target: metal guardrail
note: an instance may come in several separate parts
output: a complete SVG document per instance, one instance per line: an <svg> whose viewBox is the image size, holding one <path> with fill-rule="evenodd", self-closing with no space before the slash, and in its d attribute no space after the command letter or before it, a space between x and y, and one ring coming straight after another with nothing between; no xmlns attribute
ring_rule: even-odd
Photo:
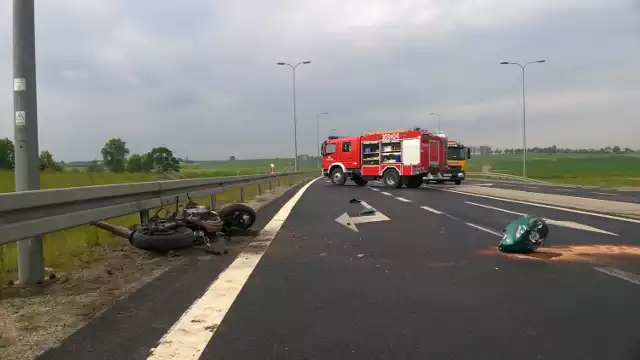
<svg viewBox="0 0 640 360"><path fill-rule="evenodd" d="M313 173L309 172L266 174L259 175L193 179L95 186L18 192L0 194L0 245L5 244L107 219L139 212L142 220L148 218L148 210L175 203L176 199L186 200L188 195L193 198L210 196L211 208L215 208L215 194L241 188L242 201L244 194L243 187L258 185L258 192L261 193L263 184L268 183L271 190L271 182L288 177Z"/></svg>
<svg viewBox="0 0 640 360"><path fill-rule="evenodd" d="M547 182L540 180L528 178L523 177L509 174L490 172L466 172L467 175L473 177L485 177L502 179L509 180L519 181L532 183L543 184L547 184Z"/></svg>

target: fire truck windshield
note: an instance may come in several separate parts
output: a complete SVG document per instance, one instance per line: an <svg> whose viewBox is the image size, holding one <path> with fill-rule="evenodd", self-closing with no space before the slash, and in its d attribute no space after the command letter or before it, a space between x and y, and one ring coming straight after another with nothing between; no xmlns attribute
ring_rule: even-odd
<svg viewBox="0 0 640 360"><path fill-rule="evenodd" d="M449 147L448 150L448 159L451 160L464 160L465 158L464 149L459 147Z"/></svg>

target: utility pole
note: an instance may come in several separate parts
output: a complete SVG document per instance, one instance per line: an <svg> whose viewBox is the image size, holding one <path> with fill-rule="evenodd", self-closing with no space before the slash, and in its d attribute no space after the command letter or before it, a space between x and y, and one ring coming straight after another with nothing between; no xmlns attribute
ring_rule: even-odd
<svg viewBox="0 0 640 360"><path fill-rule="evenodd" d="M13 61L14 117L15 167L15 191L40 190L40 175L39 174L37 108L35 42L34 0L13 0ZM18 275L20 284L34 284L44 281L44 267L43 246L41 236L22 240L17 243L18 259Z"/></svg>

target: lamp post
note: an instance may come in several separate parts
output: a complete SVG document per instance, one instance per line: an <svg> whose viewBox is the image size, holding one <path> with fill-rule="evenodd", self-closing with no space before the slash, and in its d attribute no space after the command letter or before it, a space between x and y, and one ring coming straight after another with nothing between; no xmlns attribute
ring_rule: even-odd
<svg viewBox="0 0 640 360"><path fill-rule="evenodd" d="M440 114L433 112L431 112L430 115L436 115L438 119L438 123L437 127L438 133L441 129L441 118Z"/></svg>
<svg viewBox="0 0 640 360"><path fill-rule="evenodd" d="M327 112L317 113L317 144L318 158L317 163L319 169L321 165L320 162L320 147L319 143L320 139L320 125L319 127L320 121L320 116L323 115L328 115L328 113Z"/></svg>
<svg viewBox="0 0 640 360"><path fill-rule="evenodd" d="M509 64L516 65L520 67L522 71L522 95L523 99L522 103L523 119L523 152L522 163L523 161L522 170L522 176L526 178L526 154L527 150L526 143L526 110L525 87L525 70L528 65L535 63L543 63L547 60L539 60L535 61L529 62L523 65L518 63L503 61L499 64L505 65Z"/></svg>
<svg viewBox="0 0 640 360"><path fill-rule="evenodd" d="M292 65L288 63L283 62L279 62L276 64L282 66L286 65L292 68L293 74L293 108L294 130L294 171L297 172L298 170L298 165L297 142L297 126L296 103L296 84L295 71L298 66L302 64L310 64L310 61L303 61L305 62L300 62L295 65Z"/></svg>

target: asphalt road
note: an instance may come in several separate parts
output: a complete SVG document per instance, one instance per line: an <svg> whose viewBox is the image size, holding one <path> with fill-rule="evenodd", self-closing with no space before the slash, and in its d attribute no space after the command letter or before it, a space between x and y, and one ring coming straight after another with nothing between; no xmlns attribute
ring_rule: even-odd
<svg viewBox="0 0 640 360"><path fill-rule="evenodd" d="M192 347L204 346L199 359L599 359L640 359L640 277L640 266L635 258L615 254L640 251L639 224L426 188L414 189L391 189L379 187L334 186L320 179L310 186L295 205L245 283L236 278L231 283L244 285L212 335L183 334ZM164 274L74 334L59 348L46 353L42 359L145 359L164 334L177 332L170 326L186 316L192 303L199 299L192 307L215 307L220 299L207 298L208 287L233 260L231 256L204 260L198 255L182 267ZM507 256L496 251L499 230L520 213L535 213L566 225L551 225L552 256L541 258ZM389 220L357 224L363 204L348 202L353 198L366 202ZM293 192L258 212L262 227L291 196ZM335 220L347 212L358 233Z"/></svg>
<svg viewBox="0 0 640 360"><path fill-rule="evenodd" d="M640 203L640 191L636 190L620 190L613 188L606 188L560 185L527 183L507 181L495 180L468 179L463 183L465 184L507 189L560 195L584 197L588 198L615 201L624 202Z"/></svg>

